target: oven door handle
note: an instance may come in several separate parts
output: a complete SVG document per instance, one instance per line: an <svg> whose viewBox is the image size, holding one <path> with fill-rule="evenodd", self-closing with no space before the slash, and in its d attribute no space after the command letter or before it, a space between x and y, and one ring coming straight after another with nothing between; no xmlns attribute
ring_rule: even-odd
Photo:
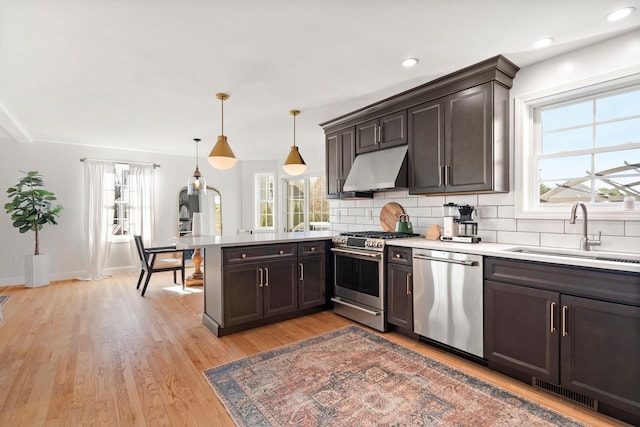
<svg viewBox="0 0 640 427"><path fill-rule="evenodd" d="M353 304L347 302L341 299L336 297L332 297L331 300L332 301L336 303L351 307L352 308L365 312L368 314L376 316L380 315L382 313L375 311L369 310Z"/></svg>
<svg viewBox="0 0 640 427"><path fill-rule="evenodd" d="M348 255L361 256L372 258L381 259L382 255L382 253L374 252L358 251L349 249L335 248L331 248L331 251L346 254Z"/></svg>

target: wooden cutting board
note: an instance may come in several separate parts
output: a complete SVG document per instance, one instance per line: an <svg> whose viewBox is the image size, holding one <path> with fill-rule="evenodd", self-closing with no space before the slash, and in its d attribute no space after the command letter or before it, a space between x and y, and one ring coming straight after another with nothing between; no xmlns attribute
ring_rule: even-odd
<svg viewBox="0 0 640 427"><path fill-rule="evenodd" d="M380 221L383 231L395 231L397 220L398 222L399 215L406 213L400 204L393 202L391 202L384 205L380 213Z"/></svg>

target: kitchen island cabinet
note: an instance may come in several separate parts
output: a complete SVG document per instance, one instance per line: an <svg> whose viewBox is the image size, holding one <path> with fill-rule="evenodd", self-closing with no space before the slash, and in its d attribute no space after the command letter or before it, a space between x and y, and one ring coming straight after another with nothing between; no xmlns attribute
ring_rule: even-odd
<svg viewBox="0 0 640 427"><path fill-rule="evenodd" d="M634 424L640 423L640 301L640 277L636 274L493 258L486 258L484 292L485 314L485 356L488 360L489 367L527 382L533 381L547 389L547 385L560 386L560 391L574 392L593 400L600 411Z"/></svg>
<svg viewBox="0 0 640 427"><path fill-rule="evenodd" d="M247 329L316 312L328 308L328 279L331 275L331 263L327 261L327 253L333 232L311 231L295 233L271 233L230 236L213 236L183 237L173 239L179 248L188 249L202 248L204 252L204 305L203 322L217 337Z"/></svg>

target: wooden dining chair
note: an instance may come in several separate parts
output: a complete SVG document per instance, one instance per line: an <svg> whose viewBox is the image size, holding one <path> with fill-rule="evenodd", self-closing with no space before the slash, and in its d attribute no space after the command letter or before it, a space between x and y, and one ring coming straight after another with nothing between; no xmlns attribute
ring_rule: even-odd
<svg viewBox="0 0 640 427"><path fill-rule="evenodd" d="M146 272L146 277L142 291L141 296L144 296L151 277L152 273L159 272L173 271L173 282L177 284L177 271L181 271L181 277L183 288L185 281L185 251L178 249L174 246L155 247L145 248L141 236L135 234L134 238L141 265L141 270L137 284L137 289L139 289ZM170 254L174 253L180 257L176 258L164 258L160 256L163 254Z"/></svg>

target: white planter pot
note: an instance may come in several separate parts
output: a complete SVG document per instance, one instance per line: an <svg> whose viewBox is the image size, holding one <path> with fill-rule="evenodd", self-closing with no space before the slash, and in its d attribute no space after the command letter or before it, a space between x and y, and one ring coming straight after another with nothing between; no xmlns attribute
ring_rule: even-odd
<svg viewBox="0 0 640 427"><path fill-rule="evenodd" d="M33 288L47 285L50 283L49 276L49 254L42 254L38 255L25 255L25 286Z"/></svg>

